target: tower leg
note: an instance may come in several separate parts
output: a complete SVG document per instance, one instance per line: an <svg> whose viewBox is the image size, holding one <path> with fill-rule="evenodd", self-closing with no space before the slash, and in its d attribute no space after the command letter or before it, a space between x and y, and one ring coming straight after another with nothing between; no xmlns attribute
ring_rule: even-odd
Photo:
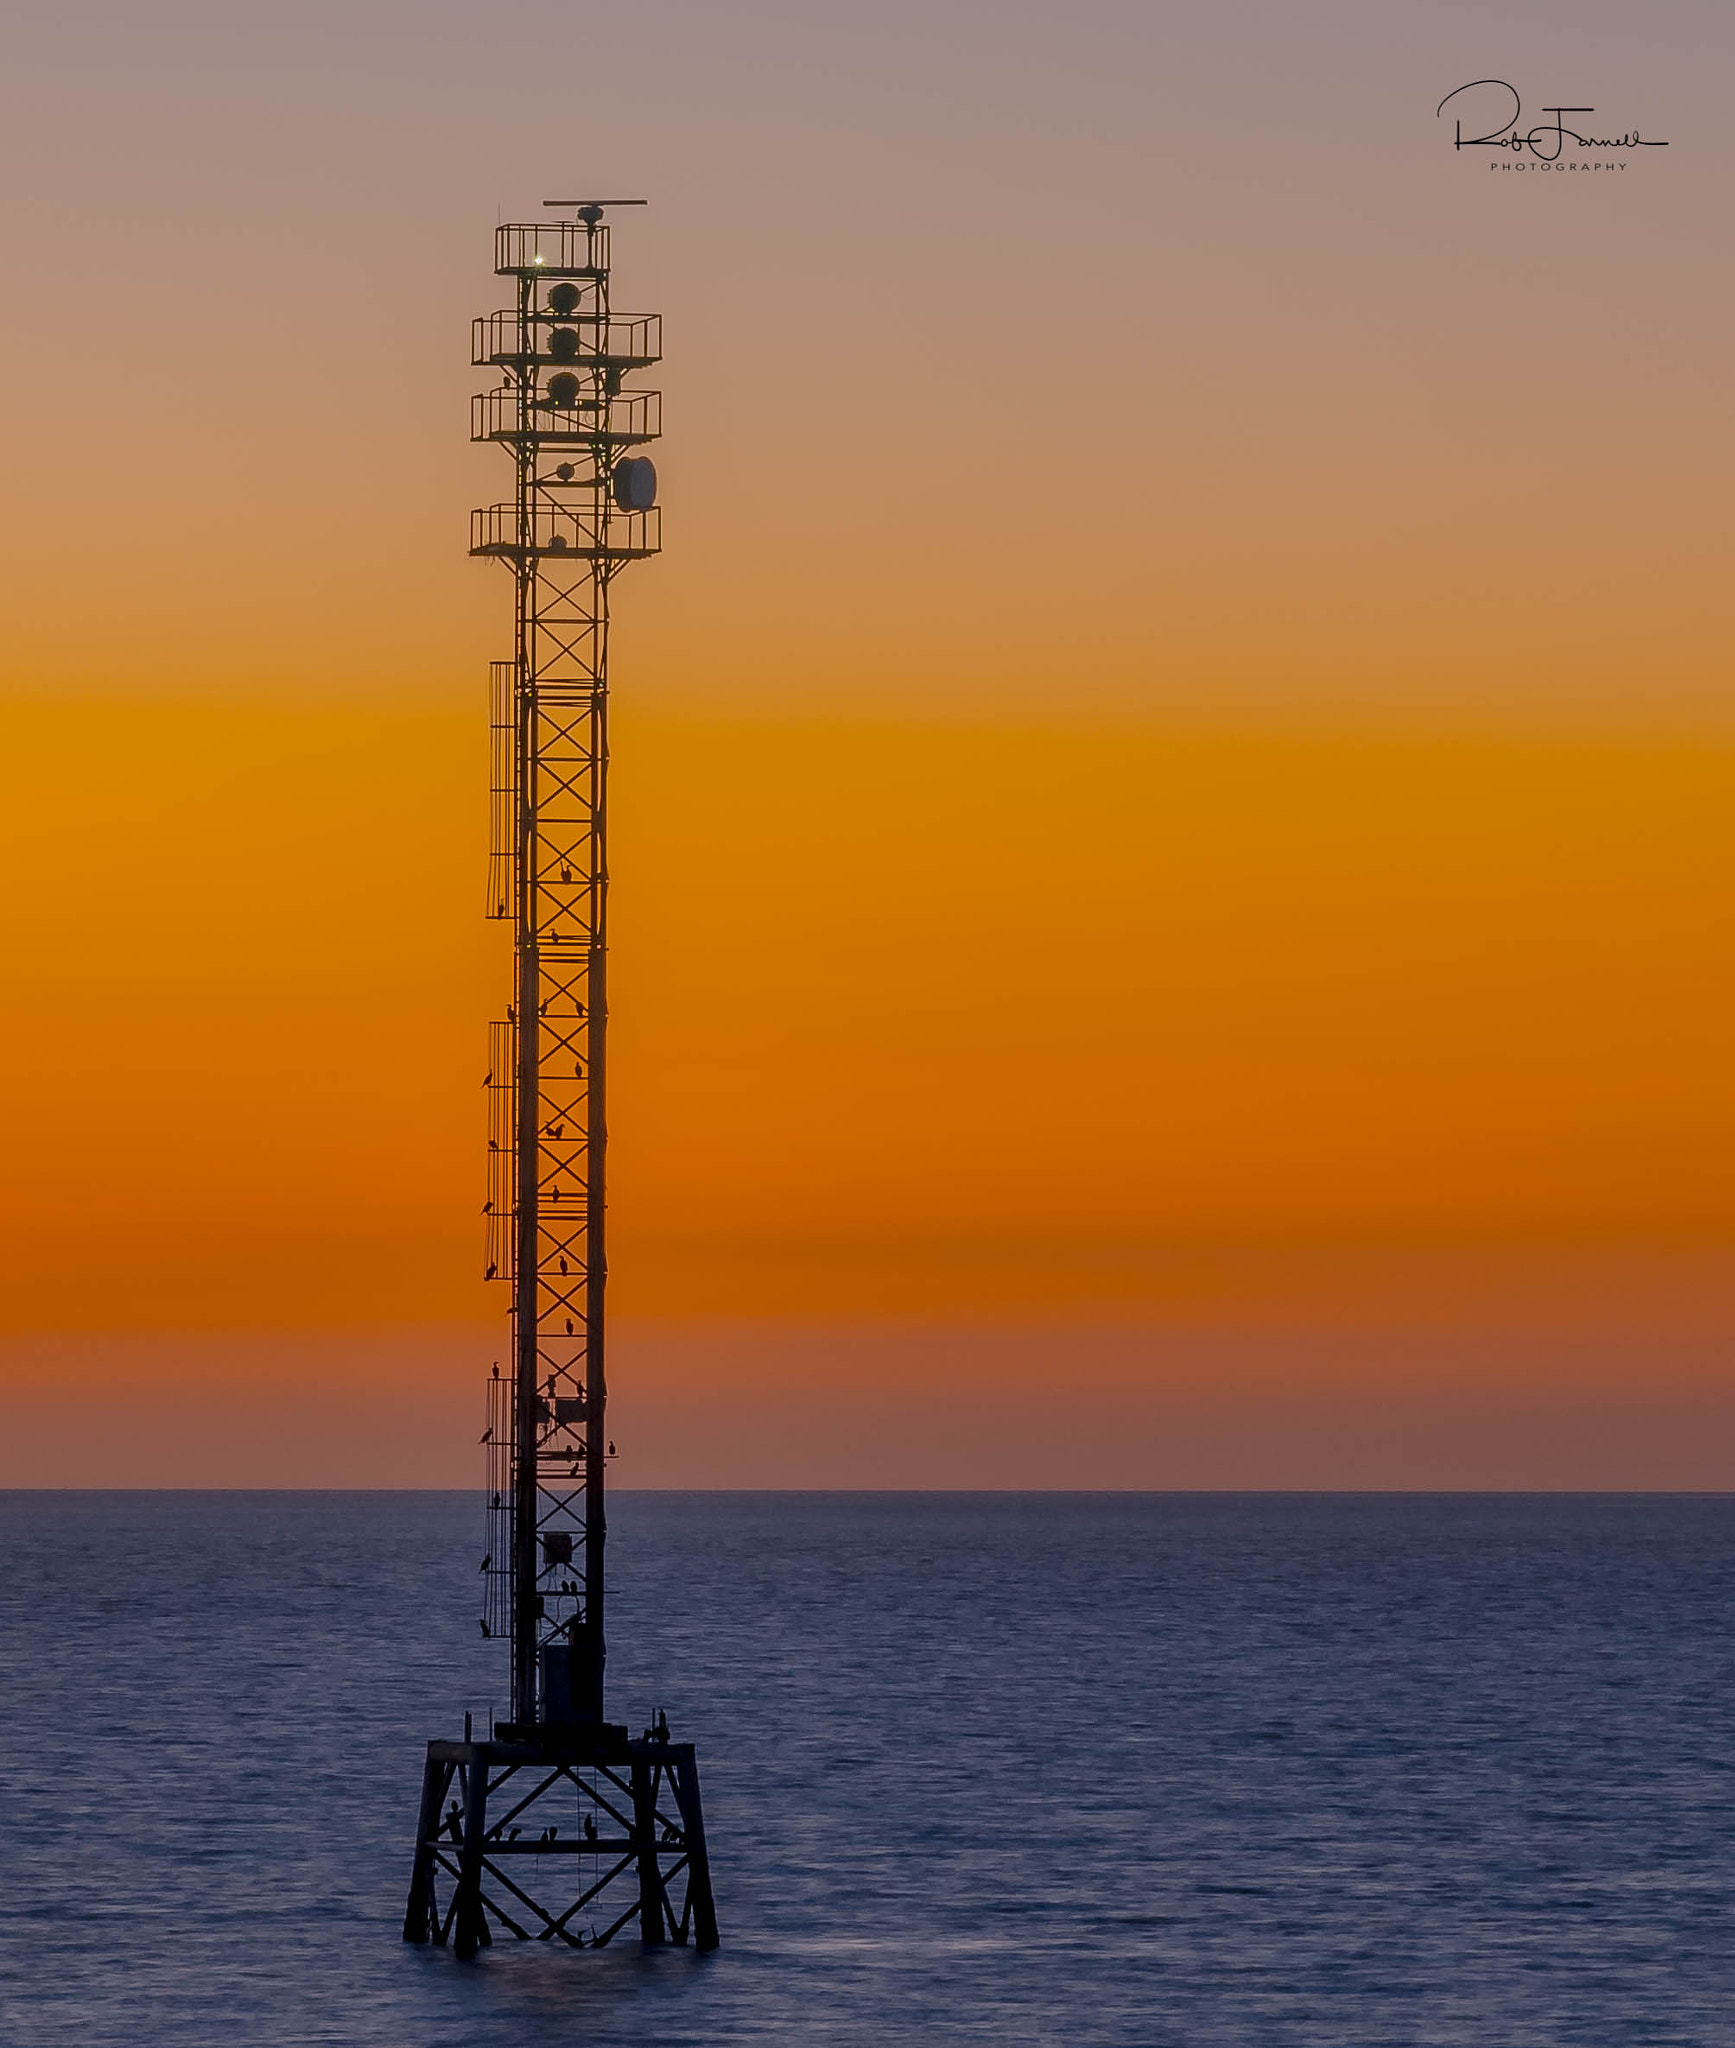
<svg viewBox="0 0 1735 2048"><path fill-rule="evenodd" d="M675 1795L685 1834L688 1858L688 1899L691 1909L695 1947L702 1952L718 1948L719 1936L710 1879L696 1759L690 1750L671 1765Z"/></svg>
<svg viewBox="0 0 1735 2048"><path fill-rule="evenodd" d="M440 1822L441 1804L450 1775L450 1767L435 1761L431 1748L425 1764L414 1859L403 1930L404 1942L424 1944L436 1935L438 1928L434 1883L435 1846Z"/></svg>
<svg viewBox="0 0 1735 2048"><path fill-rule="evenodd" d="M656 1788L652 1763L635 1758L631 1768L634 1826L633 1832L639 1876L641 1942L647 1947L661 1945L665 1941L664 1896L657 1855Z"/></svg>
<svg viewBox="0 0 1735 2048"><path fill-rule="evenodd" d="M471 1959L479 1946L490 1945L492 1939L482 1902L481 1881L486 1819L486 1804L489 1769L487 1761L473 1755L467 1767L463 1767L466 1783L464 1810L464 1830L455 1903L455 1952L460 1959Z"/></svg>

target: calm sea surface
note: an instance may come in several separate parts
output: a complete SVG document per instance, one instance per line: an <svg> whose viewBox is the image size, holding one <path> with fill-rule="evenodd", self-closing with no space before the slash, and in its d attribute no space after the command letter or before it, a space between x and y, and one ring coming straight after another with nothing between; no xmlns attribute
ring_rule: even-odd
<svg viewBox="0 0 1735 2048"><path fill-rule="evenodd" d="M479 1508L468 1495L0 1495L0 2038L8 2044L339 2043L397 2048L722 2043L1568 2044L1735 2043L1734 1502L1725 1498L622 1495L613 1506L612 1710L641 1724L655 1704L698 1743L724 1946L715 1957L498 1945L473 1968L398 1940L424 1740L500 1692L499 1659L474 1622Z"/></svg>

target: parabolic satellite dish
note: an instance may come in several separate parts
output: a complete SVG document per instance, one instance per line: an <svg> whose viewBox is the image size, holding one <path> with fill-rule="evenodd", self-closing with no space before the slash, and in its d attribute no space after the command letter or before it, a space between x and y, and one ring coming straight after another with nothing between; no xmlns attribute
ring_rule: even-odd
<svg viewBox="0 0 1735 2048"><path fill-rule="evenodd" d="M626 457L616 463L613 473L612 484L615 503L624 512L645 512L656 504L657 479L654 463L647 457Z"/></svg>
<svg viewBox="0 0 1735 2048"><path fill-rule="evenodd" d="M567 371L552 376L546 388L549 402L558 407L571 407L579 396L580 386L578 377Z"/></svg>
<svg viewBox="0 0 1735 2048"><path fill-rule="evenodd" d="M569 282L561 282L550 288L548 295L548 307L558 318L568 318L576 311L580 301L580 293L577 286Z"/></svg>

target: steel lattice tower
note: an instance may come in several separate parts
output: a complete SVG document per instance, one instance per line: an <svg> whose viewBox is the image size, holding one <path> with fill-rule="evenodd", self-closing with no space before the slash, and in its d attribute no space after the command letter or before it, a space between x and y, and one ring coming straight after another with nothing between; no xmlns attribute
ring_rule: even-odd
<svg viewBox="0 0 1735 2048"><path fill-rule="evenodd" d="M625 380L661 358L658 318L619 319L610 311L608 230L593 206L581 221L500 229L496 271L515 280L517 305L475 322L473 360L503 372L504 385L475 399L472 438L500 444L515 462L515 498L473 514L471 552L507 562L515 582L515 658L494 670L495 811L490 911L515 926L514 1000L493 1032L489 1269L512 1284L513 1370L493 1405L488 1629L511 1637L513 1723L572 1713L600 1719L603 1695L606 1393L604 1344L608 657L610 583L623 564L658 552L660 521L649 462L625 452L653 440L661 427L658 394L624 390Z"/></svg>
<svg viewBox="0 0 1735 2048"><path fill-rule="evenodd" d="M602 214L616 202L548 202L572 217L497 229L496 274L513 281L515 304L474 322L472 361L499 371L501 384L473 399L472 440L499 445L515 464L514 498L473 513L470 554L504 561L515 578L515 653L491 667L492 825L488 912L514 929L513 993L504 1020L490 1027L487 1276L511 1284L511 1368L490 1381L485 1634L510 1643L512 1718L478 1741L430 1743L405 1938L443 1940L454 1925L460 1954L489 1940L489 1915L515 1933L604 1943L637 1914L644 1939L716 1942L695 1760L660 1721L637 1742L604 1718L606 1482L605 1245L608 676L610 588L620 568L661 549L654 467L639 451L660 434L660 396L627 383L661 359L660 318L616 316L610 304L610 236ZM571 1853L597 1862L575 1901L557 1914L495 1860L535 1852L540 1875ZM579 1827L523 1841L533 1802L573 1802ZM490 1827L487 1799L526 1769L541 1781ZM609 1885L637 1870L637 1898L618 1916L595 1906ZM448 1910L439 1911L435 1872L444 1867L455 1881ZM489 1876L519 1903L508 1909L487 1888ZM676 1911L671 1882L685 1876L683 1905ZM526 1908L539 1931L511 1917Z"/></svg>

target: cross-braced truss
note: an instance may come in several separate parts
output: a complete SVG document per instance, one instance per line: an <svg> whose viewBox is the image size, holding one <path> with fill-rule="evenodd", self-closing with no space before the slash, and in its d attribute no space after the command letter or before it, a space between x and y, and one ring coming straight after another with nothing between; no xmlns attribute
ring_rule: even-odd
<svg viewBox="0 0 1735 2048"><path fill-rule="evenodd" d="M430 1743L425 1771L415 1862L404 1932L408 1941L452 1944L461 1957L491 1943L495 1926L518 1939L538 1939L580 1948L605 1946L635 1921L645 1944L718 1945L693 1747L648 1739L616 1745L608 1755L493 1742Z"/></svg>

